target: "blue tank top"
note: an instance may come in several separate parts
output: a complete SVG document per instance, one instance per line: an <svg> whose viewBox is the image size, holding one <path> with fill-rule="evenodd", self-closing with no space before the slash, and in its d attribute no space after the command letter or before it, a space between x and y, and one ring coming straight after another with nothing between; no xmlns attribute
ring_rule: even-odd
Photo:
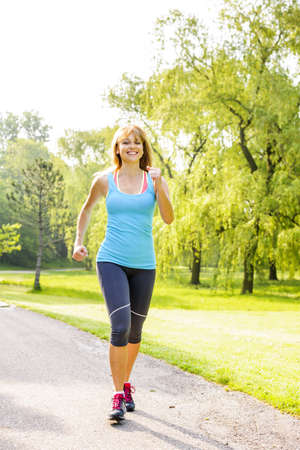
<svg viewBox="0 0 300 450"><path fill-rule="evenodd" d="M108 177L109 189L106 198L106 205L108 216L106 233L105 238L100 247L97 254L96 262L111 262L131 268L154 269L156 265L152 232L152 223L156 200L154 188L152 180L149 174L147 174L148 184L146 191L140 194L129 194L121 192L116 185L112 173L108 173Z"/></svg>

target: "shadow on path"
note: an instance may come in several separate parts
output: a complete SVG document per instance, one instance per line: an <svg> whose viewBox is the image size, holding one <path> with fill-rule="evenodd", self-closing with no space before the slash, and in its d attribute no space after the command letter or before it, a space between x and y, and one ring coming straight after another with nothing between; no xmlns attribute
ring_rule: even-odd
<svg viewBox="0 0 300 450"><path fill-rule="evenodd" d="M224 450L234 450L232 447L216 440L203 435L199 433L195 432L176 424L172 423L140 410L134 412L134 415L141 416L150 420L155 421L170 428L175 430L200 442L194 446L178 439L169 436L160 432L154 430L144 425L139 423L132 419L132 415L130 413L130 418L127 422L127 420L120 424L113 424L112 426L118 430L126 432L146 432L163 441L168 443L174 447L178 449L182 449L201 450L200 443L206 443L212 446L217 449Z"/></svg>

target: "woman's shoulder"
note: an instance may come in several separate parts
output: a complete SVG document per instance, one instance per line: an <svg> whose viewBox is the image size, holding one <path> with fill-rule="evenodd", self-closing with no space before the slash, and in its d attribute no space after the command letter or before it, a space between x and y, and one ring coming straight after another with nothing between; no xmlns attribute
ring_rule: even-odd
<svg viewBox="0 0 300 450"><path fill-rule="evenodd" d="M93 175L94 177L92 185L95 189L100 191L105 197L108 191L109 179L109 175L113 173L114 168L112 167L99 172L97 172Z"/></svg>
<svg viewBox="0 0 300 450"><path fill-rule="evenodd" d="M105 169L102 171L97 172L93 174L94 177L94 181L96 181L100 183L107 182L109 177L109 176L113 174L115 170L115 167L110 167L106 169Z"/></svg>

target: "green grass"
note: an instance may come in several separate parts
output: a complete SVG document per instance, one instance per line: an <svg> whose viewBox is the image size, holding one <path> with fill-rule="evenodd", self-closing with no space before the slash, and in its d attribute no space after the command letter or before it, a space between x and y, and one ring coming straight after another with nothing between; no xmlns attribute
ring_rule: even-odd
<svg viewBox="0 0 300 450"><path fill-rule="evenodd" d="M230 292L223 290L214 290L207 287L194 288L188 285L185 277L163 281L157 280L149 316L145 323L142 347L143 352L164 360L183 369L224 385L229 389L239 390L250 394L288 413L300 415L300 334L300 282L296 280L277 282L259 282L256 286L256 293L252 296L239 296L238 282ZM42 274L43 291L34 294L31 290L33 274L0 274L0 299L54 317L105 339L109 339L109 325L105 305L99 291L99 287L96 275L85 272L55 272L47 271Z"/></svg>
<svg viewBox="0 0 300 450"><path fill-rule="evenodd" d="M0 263L0 274L1 272L1 271L6 270L12 271L13 270L17 271L20 270L33 270L32 268L19 266L15 266L8 264Z"/></svg>

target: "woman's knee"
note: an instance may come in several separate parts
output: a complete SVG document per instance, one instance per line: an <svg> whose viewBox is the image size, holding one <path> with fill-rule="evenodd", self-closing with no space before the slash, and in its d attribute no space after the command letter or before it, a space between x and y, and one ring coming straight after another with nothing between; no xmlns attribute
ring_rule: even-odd
<svg viewBox="0 0 300 450"><path fill-rule="evenodd" d="M134 344L141 342L142 330L144 322L145 322L146 316L138 315L132 313L131 323L131 327L130 331L129 340L130 343L136 343Z"/></svg>
<svg viewBox="0 0 300 450"><path fill-rule="evenodd" d="M140 332L131 332L129 336L128 342L133 344L137 344L141 342L142 334L141 330Z"/></svg>
<svg viewBox="0 0 300 450"><path fill-rule="evenodd" d="M130 328L126 326L120 326L117 328L112 329L111 334L111 344L115 346L126 346L128 343L130 331Z"/></svg>

